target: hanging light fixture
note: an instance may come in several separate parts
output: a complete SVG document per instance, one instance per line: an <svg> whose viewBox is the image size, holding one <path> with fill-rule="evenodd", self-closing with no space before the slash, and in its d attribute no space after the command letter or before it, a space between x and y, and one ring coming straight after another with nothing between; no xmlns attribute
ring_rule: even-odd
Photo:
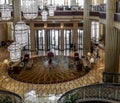
<svg viewBox="0 0 120 103"><path fill-rule="evenodd" d="M48 13L45 9L41 12L42 17L42 21L47 21L47 17Z"/></svg>
<svg viewBox="0 0 120 103"><path fill-rule="evenodd" d="M94 58L90 58L90 63L94 63L94 61L95 63Z"/></svg>
<svg viewBox="0 0 120 103"><path fill-rule="evenodd" d="M5 3L1 5L0 6L1 18L3 20L10 20L11 18L12 6L8 4L7 5L5 0Z"/></svg>
<svg viewBox="0 0 120 103"><path fill-rule="evenodd" d="M12 29L15 33L15 37L16 41L17 42L21 44L21 47L24 47L28 42L28 35L30 30L29 26L25 24L26 23L20 20L21 21L17 22L17 24L15 26L15 31L14 28Z"/></svg>
<svg viewBox="0 0 120 103"><path fill-rule="evenodd" d="M12 62L16 62L20 60L21 58L21 45L18 43L14 42L8 47L8 51L10 52L10 58Z"/></svg>
<svg viewBox="0 0 120 103"><path fill-rule="evenodd" d="M20 12L20 21L16 23L16 26L14 21L13 23L13 26L12 31L14 35L14 40L17 42L13 42L8 48L8 51L10 51L10 57L11 61L15 62L20 60L21 58L21 49L27 44L28 40L28 34L30 29L29 26L26 25L25 22L24 23L21 19L21 10Z"/></svg>
<svg viewBox="0 0 120 103"><path fill-rule="evenodd" d="M23 15L25 19L35 19L38 15L38 10L37 1L35 0L22 0L22 8L21 8L23 12Z"/></svg>
<svg viewBox="0 0 120 103"><path fill-rule="evenodd" d="M30 30L29 26L25 24L25 22L21 20L21 10L19 14L20 14L20 21L18 21L13 29L12 29L15 34L15 38L16 42L20 44L22 48L23 47L28 43L28 35ZM20 11L21 9L21 3L20 5Z"/></svg>
<svg viewBox="0 0 120 103"><path fill-rule="evenodd" d="M42 17L42 21L47 21L47 17L48 13L46 10L46 5L47 1L45 0L43 2L43 9L41 13Z"/></svg>
<svg viewBox="0 0 120 103"><path fill-rule="evenodd" d="M49 14L49 16L54 16L55 5L54 7L51 3L48 7L49 12L48 10Z"/></svg>

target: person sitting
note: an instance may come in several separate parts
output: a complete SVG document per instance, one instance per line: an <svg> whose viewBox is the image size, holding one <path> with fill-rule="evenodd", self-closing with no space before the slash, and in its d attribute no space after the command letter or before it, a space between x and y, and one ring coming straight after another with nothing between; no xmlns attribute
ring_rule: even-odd
<svg viewBox="0 0 120 103"><path fill-rule="evenodd" d="M28 62L29 60L29 54L25 54L24 57L23 62Z"/></svg>
<svg viewBox="0 0 120 103"><path fill-rule="evenodd" d="M87 74L90 70L90 67L89 66L85 66L85 71Z"/></svg>
<svg viewBox="0 0 120 103"><path fill-rule="evenodd" d="M80 61L76 66L77 71L79 72L83 70L83 63L81 59Z"/></svg>
<svg viewBox="0 0 120 103"><path fill-rule="evenodd" d="M75 61L79 61L79 53L74 53L74 57Z"/></svg>

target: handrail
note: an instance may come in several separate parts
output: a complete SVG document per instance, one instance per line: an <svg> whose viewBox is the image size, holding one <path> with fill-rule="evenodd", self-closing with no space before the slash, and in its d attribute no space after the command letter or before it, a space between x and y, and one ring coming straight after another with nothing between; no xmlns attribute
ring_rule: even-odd
<svg viewBox="0 0 120 103"><path fill-rule="evenodd" d="M120 73L113 73L107 72L103 72L103 82L118 83L120 83L120 78L119 80L120 77ZM110 78L111 78L109 81L105 79L107 78L105 77Z"/></svg>
<svg viewBox="0 0 120 103"><path fill-rule="evenodd" d="M69 91L64 94L58 99L58 103L77 103L77 102L79 103L81 101L98 100L103 100L116 102L120 102L120 84L104 83L100 83L102 84L97 84L85 86L74 89Z"/></svg>
<svg viewBox="0 0 120 103"><path fill-rule="evenodd" d="M9 99L9 103L22 103L22 99L18 94L8 91L4 90L0 90L0 103L8 103L7 99L8 101Z"/></svg>

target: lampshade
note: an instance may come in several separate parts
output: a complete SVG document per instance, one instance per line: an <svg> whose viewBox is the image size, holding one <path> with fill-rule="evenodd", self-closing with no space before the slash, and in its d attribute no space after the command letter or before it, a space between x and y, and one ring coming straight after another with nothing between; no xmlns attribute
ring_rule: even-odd
<svg viewBox="0 0 120 103"><path fill-rule="evenodd" d="M3 62L6 64L8 64L9 60L7 59L6 58Z"/></svg>
<svg viewBox="0 0 120 103"><path fill-rule="evenodd" d="M16 30L12 29L14 33L15 31L15 36L16 42L20 43L23 48L28 42L28 38L29 30L30 29L28 25L24 24L26 23L22 21L21 21L17 22L17 24L15 25L15 29Z"/></svg>
<svg viewBox="0 0 120 103"><path fill-rule="evenodd" d="M47 16L48 14L46 10L43 10L41 14L42 16L42 21L47 21Z"/></svg>
<svg viewBox="0 0 120 103"><path fill-rule="evenodd" d="M29 19L35 19L38 15L38 11L37 0L22 0L22 8L21 9L23 13L24 18Z"/></svg>
<svg viewBox="0 0 120 103"><path fill-rule="evenodd" d="M8 51L10 52L10 57L11 61L16 62L20 60L21 58L21 45L19 43L15 42L14 42L8 47Z"/></svg>
<svg viewBox="0 0 120 103"><path fill-rule="evenodd" d="M48 8L49 12L48 10L49 14L49 16L54 16L54 12L55 6L51 5L49 5Z"/></svg>
<svg viewBox="0 0 120 103"><path fill-rule="evenodd" d="M11 16L12 6L8 4L3 4L1 5L0 6L1 18L3 20L10 20L11 18Z"/></svg>
<svg viewBox="0 0 120 103"><path fill-rule="evenodd" d="M91 53L89 52L88 51L87 56L91 56Z"/></svg>
<svg viewBox="0 0 120 103"><path fill-rule="evenodd" d="M91 58L90 61L90 63L94 63L94 58Z"/></svg>

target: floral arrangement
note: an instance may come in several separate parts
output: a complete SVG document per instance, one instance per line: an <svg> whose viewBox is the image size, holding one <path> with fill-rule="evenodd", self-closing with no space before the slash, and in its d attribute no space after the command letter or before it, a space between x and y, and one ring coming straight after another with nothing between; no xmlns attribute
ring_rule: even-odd
<svg viewBox="0 0 120 103"><path fill-rule="evenodd" d="M47 58L51 58L54 57L54 53L50 51L51 52L48 52L47 56L49 57Z"/></svg>

